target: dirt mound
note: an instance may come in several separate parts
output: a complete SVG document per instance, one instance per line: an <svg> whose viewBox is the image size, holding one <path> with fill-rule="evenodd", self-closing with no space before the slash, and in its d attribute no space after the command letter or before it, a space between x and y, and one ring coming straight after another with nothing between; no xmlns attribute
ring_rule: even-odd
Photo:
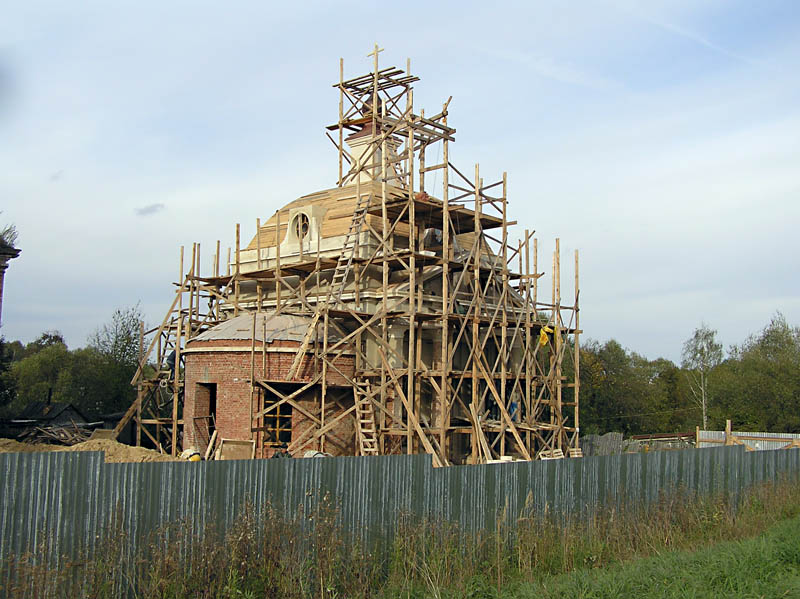
<svg viewBox="0 0 800 599"><path fill-rule="evenodd" d="M95 439L79 443L73 446L60 449L63 451L103 451L105 454L105 462L149 462L174 461L175 459L170 456L161 454L159 452L140 447L135 447L122 444L112 440L102 439Z"/></svg>
<svg viewBox="0 0 800 599"><path fill-rule="evenodd" d="M160 454L159 452L139 447L134 447L122 444L115 441L104 439L89 440L70 447L62 447L51 445L22 443L9 439L0 439L0 453L23 452L70 451L101 451L105 453L105 461L114 463L133 462L149 462L172 461L176 460L170 456Z"/></svg>
<svg viewBox="0 0 800 599"><path fill-rule="evenodd" d="M0 439L0 453L14 453L27 452L50 451L57 448L53 446L37 444L22 443L12 439Z"/></svg>

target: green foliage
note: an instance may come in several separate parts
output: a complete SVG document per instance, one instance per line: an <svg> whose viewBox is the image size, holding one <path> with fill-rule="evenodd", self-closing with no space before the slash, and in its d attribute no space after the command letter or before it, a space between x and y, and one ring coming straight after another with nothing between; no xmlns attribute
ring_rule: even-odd
<svg viewBox="0 0 800 599"><path fill-rule="evenodd" d="M723 361L722 347L716 340L716 332L705 325L698 328L684 345L682 367L664 359L649 360L624 348L613 339L604 343L589 340L581 349L581 428L583 433L601 433L616 431L631 435L666 432L688 432L697 427L723 429L726 419L731 419L735 430L783 432L800 432L800 328L790 326L779 312L762 331L749 337L740 345L731 347L728 358ZM703 403L706 407L707 424L703 420Z"/></svg>
<svg viewBox="0 0 800 599"><path fill-rule="evenodd" d="M135 389L129 384L138 364L140 310L138 306L115 311L110 322L102 326L91 336L88 347L70 351L64 341L63 335L57 331L45 331L36 340L24 346L18 340L8 345L6 354L9 364L5 378L0 363L0 386L0 399L0 407L6 406L5 413L15 415L31 402L48 401L72 403L88 417L93 418L105 413L125 411L135 397ZM4 396L3 388L10 389Z"/></svg>
<svg viewBox="0 0 800 599"><path fill-rule="evenodd" d="M18 232L14 224L8 224L1 227L0 230L0 246L2 246L14 248L16 242L18 238ZM2 213L0 210L0 214Z"/></svg>
<svg viewBox="0 0 800 599"><path fill-rule="evenodd" d="M116 412L125 410L135 398L136 393L130 382L138 367L140 324L144 319L138 304L132 307L115 311L110 322L105 324L90 337L88 349L101 357L103 371L102 375L104 397L92 407L97 411ZM92 360L87 360L86 365L91 366Z"/></svg>
<svg viewBox="0 0 800 599"><path fill-rule="evenodd" d="M139 304L135 306L115 311L110 322L105 324L94 332L89 339L89 347L96 350L107 358L110 362L131 368L135 371L138 363L140 323L143 319Z"/></svg>
<svg viewBox="0 0 800 599"><path fill-rule="evenodd" d="M701 326L694 331L692 337L687 340L684 344L682 352L682 366L687 369L705 372L709 372L721 362L723 358L723 353L722 346L716 340L717 331L702 323Z"/></svg>
<svg viewBox="0 0 800 599"><path fill-rule="evenodd" d="M717 331L712 329L703 323L684 344L682 354L682 365L686 372L690 385L692 396L701 409L702 413L702 425L704 429L708 429L708 408L710 399L709 394L709 377L712 371L722 362L723 352L721 344L716 341Z"/></svg>
<svg viewBox="0 0 800 599"><path fill-rule="evenodd" d="M692 408L687 402L685 385L681 383L680 369L671 361L661 358L652 361L625 349L613 339L603 344L592 340L581 347L581 428L584 433L600 433L615 431L631 434L684 429L692 415Z"/></svg>
<svg viewBox="0 0 800 599"><path fill-rule="evenodd" d="M71 368L72 356L65 344L61 343L53 343L15 363L13 369L19 390L13 407L20 409L30 403L38 401L63 401L65 388L65 377Z"/></svg>
<svg viewBox="0 0 800 599"><path fill-rule="evenodd" d="M4 338L0 337L0 410L12 402L16 395L16 380L11 370L11 364L13 360L13 355L10 347Z"/></svg>
<svg viewBox="0 0 800 599"><path fill-rule="evenodd" d="M749 430L764 430L778 432L800 432L800 328L790 326L779 312L762 331L749 337L742 345L731 347L731 358L720 366L714 392L720 399L720 421L725 414L732 419L734 428Z"/></svg>
<svg viewBox="0 0 800 599"><path fill-rule="evenodd" d="M512 595L516 597L556 598L571 597L616 598L620 597L663 598L682 598L686 597L707 598L800 597L800 544L796 541L800 535L800 516L771 527L765 534L752 539L724 542L696 552L676 552L600 570L583 570L524 587Z"/></svg>

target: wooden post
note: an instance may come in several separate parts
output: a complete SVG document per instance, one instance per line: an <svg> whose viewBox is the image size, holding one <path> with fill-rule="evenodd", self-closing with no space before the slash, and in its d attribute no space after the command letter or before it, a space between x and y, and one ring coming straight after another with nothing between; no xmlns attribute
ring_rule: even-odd
<svg viewBox="0 0 800 599"><path fill-rule="evenodd" d="M258 406L257 408L259 416L257 422L258 431L256 436L260 457L264 458L264 425L265 417L263 413L265 406L264 390L259 388L258 395ZM261 378L266 379L267 375L266 338L267 337L266 318L262 318L262 357Z"/></svg>
<svg viewBox="0 0 800 599"><path fill-rule="evenodd" d="M580 371L580 322L579 299L580 294L579 277L579 253L577 248L574 253L575 291L574 309L575 321L574 346L574 415L575 437L575 449L579 448L580 429L579 412Z"/></svg>
<svg viewBox="0 0 800 599"><path fill-rule="evenodd" d="M443 157L442 220L442 305L440 366L441 370L440 383L440 436L439 443L444 459L450 462L451 458L449 452L447 434L450 421L450 400L448 395L450 366L449 361L449 306L450 228L449 199L449 147L447 137L443 141ZM447 125L446 103L443 107L443 125Z"/></svg>
<svg viewBox="0 0 800 599"><path fill-rule="evenodd" d="M220 251L220 240L217 240L216 244L215 265L215 278L219 279L220 275L220 260L221 256ZM220 321L220 301L218 297L214 295L214 306L215 320ZM218 286L215 287L219 290Z"/></svg>
<svg viewBox="0 0 800 599"><path fill-rule="evenodd" d="M481 211L480 190L481 186L478 163L475 167L474 198L474 216L473 231L474 235L473 244L474 249L472 262L473 286L474 298L472 304L472 340L470 353L471 359L471 369L472 393L471 402L474 407L475 413L479 415L482 410L479 404L479 385L480 381L478 369L479 323L479 315L482 304L480 296L480 266L481 244L481 230L480 215ZM474 462L478 462L479 456L478 448L479 434L477 430L481 425L477 419L474 424L476 430L473 434L472 453Z"/></svg>
<svg viewBox="0 0 800 599"><path fill-rule="evenodd" d="M343 131L343 124L344 113L343 106L344 102L343 71L343 58L340 58L339 65L340 78L339 91L339 99L338 140L338 186L343 186L343 154L344 150Z"/></svg>
<svg viewBox="0 0 800 599"><path fill-rule="evenodd" d="M325 418L327 394L327 382L328 362L327 358L328 350L328 332L329 318L327 308L323 313L323 349L322 372L320 392L320 430L325 431ZM326 434L324 432L320 435L319 442L319 451L324 453L325 449Z"/></svg>
<svg viewBox="0 0 800 599"><path fill-rule="evenodd" d="M252 319L251 338L251 353L250 376L250 403L249 426L251 439L257 436L257 427L257 415L255 418L256 422L254 422L254 418L256 411L254 403L255 397L255 348L256 334L257 314L254 310Z"/></svg>
<svg viewBox="0 0 800 599"><path fill-rule="evenodd" d="M528 426L533 425L534 411L534 403L532 395L532 372L533 348L531 344L531 304L530 235L527 228L524 232L524 241L519 242L519 250L520 271L524 287L523 299L525 308L524 319L524 336L521 368L524 368L524 382L523 399L525 411L525 421ZM526 447L534 455L534 449L531 444L531 431L526 429L525 433Z"/></svg>
<svg viewBox="0 0 800 599"><path fill-rule="evenodd" d="M234 296L235 294L234 316L238 316L239 312L240 286L240 224L236 222L235 231L235 278L236 276Z"/></svg>
<svg viewBox="0 0 800 599"><path fill-rule="evenodd" d="M565 434L562 413L562 383L561 379L562 369L562 341L563 323L561 315L560 261L560 239L556 237L555 244L556 247L554 255L554 289L555 295L554 308L555 314L554 339L555 369L556 401L556 414L559 427L559 431L557 443L557 448L563 450L563 440Z"/></svg>
<svg viewBox="0 0 800 599"><path fill-rule="evenodd" d="M502 196L501 200L502 218L502 239L501 243L502 263L502 288L500 300L501 310L501 338L500 361L501 371L500 396L506 407L509 408L509 399L506 393L507 379L508 343L507 338L508 316L508 296L509 278L507 244L508 239L507 220L507 173L504 171L502 181ZM501 455L505 455L505 429L504 426L501 430ZM520 409L518 405L517 412Z"/></svg>
<svg viewBox="0 0 800 599"><path fill-rule="evenodd" d="M181 335L182 331L183 320L181 315L178 323L176 336L175 355L175 364L173 382L172 422L171 455L176 457L177 453L177 437L178 408L180 388Z"/></svg>
<svg viewBox="0 0 800 599"><path fill-rule="evenodd" d="M275 313L277 314L281 312L281 289L282 285L281 264L281 254L280 247L281 243L280 228L280 211L276 211L276 228L275 239L276 251L275 274L276 286Z"/></svg>
<svg viewBox="0 0 800 599"><path fill-rule="evenodd" d="M257 260L257 264L256 266L259 273L262 269L262 264L260 231L261 227L260 218L256 218L256 238ZM262 290L261 275L260 273L257 282L257 306L256 311L260 312L262 308Z"/></svg>
<svg viewBox="0 0 800 599"><path fill-rule="evenodd" d="M135 443L137 447L141 445L141 412L143 396L143 390L142 377L140 377L137 383L137 403L135 423ZM139 321L139 338L138 363L142 364L144 357L144 321Z"/></svg>
<svg viewBox="0 0 800 599"><path fill-rule="evenodd" d="M181 268L181 275L179 279L179 293L177 311L177 319L175 325L175 363L173 379L172 418L173 425L172 446L171 450L172 455L176 455L177 432L176 424L177 419L178 397L179 391L181 342L183 325L182 299L185 286L186 278L184 266L184 247L181 246L180 258ZM157 424L156 438L159 443L161 442L161 425Z"/></svg>
<svg viewBox="0 0 800 599"><path fill-rule="evenodd" d="M191 266L186 278L186 283L188 287L189 302L187 310L187 316L184 327L185 328L184 335L187 339L189 338L191 329L191 322L194 312L194 281L196 258L197 244L193 242L192 251Z"/></svg>
<svg viewBox="0 0 800 599"><path fill-rule="evenodd" d="M408 319L409 323L408 360L407 364L408 370L406 395L408 402L407 443L407 454L414 453L414 437L412 423L417 415L412 413L416 406L415 379L417 374L416 369L416 284L416 262L415 258L417 243L416 209L414 194L414 140L413 129L409 127L407 147L408 172L409 224L409 248L410 254L409 263ZM413 90L409 90L408 96L409 114L413 103Z"/></svg>
<svg viewBox="0 0 800 599"><path fill-rule="evenodd" d="M194 268L194 278L193 282L195 295L195 300L194 304L195 312L195 318L190 324L189 334L187 340L194 336L194 327L196 322L199 327L200 319L200 283L199 279L201 275L201 244L197 242L196 261Z"/></svg>
<svg viewBox="0 0 800 599"><path fill-rule="evenodd" d="M387 198L387 178L388 174L387 163L387 149L386 138L382 139L381 152L382 156L381 167L381 242L382 246L381 253L381 313L381 340L384 347L388 344L388 320L386 314L388 307L389 257L389 241L388 234L389 228L386 202ZM386 450L386 436L384 432L386 425L386 414L381 411L379 415L380 432L379 441L379 453L384 454ZM385 367L381 363L380 396L381 405L386 406L387 400L387 373ZM381 107L382 120L386 119L386 106L384 102Z"/></svg>

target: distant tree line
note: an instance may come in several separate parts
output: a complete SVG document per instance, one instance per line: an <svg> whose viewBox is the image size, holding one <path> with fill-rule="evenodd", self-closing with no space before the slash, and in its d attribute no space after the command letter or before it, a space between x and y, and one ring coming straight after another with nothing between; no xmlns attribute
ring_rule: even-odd
<svg viewBox="0 0 800 599"><path fill-rule="evenodd" d="M725 351L716 339L716 331L702 324L684 344L680 365L664 358L650 360L615 341L585 341L580 350L580 424L582 434L616 431L629 435L651 433L692 431L697 426L721 430L728 417L737 429L779 432L800 432L800 328L790 326L782 315L777 313L766 327ZM31 402L48 400L73 403L89 417L124 411L136 397L130 381L137 368L141 311L137 306L116 311L110 322L97 329L84 348L70 350L59 331L46 331L31 343L0 341L0 415L14 415Z"/></svg>
<svg viewBox="0 0 800 599"><path fill-rule="evenodd" d="M0 337L0 416L13 417L31 402L61 402L72 403L89 418L126 410L135 398L136 390L129 384L138 366L139 333L142 314L138 306L117 310L113 315L110 322L103 325L90 336L86 347L70 350L60 331L45 331L34 341L24 344L19 341L8 342Z"/></svg>
<svg viewBox="0 0 800 599"><path fill-rule="evenodd" d="M628 435L662 432L688 432L695 428L722 429L726 419L731 419L734 429L779 432L800 432L800 328L790 326L779 312L761 331L748 337L739 345L732 346L726 354L716 339L716 331L702 324L684 344L681 365L663 358L651 360L625 348L613 339L603 343L591 340L581 348L580 381L580 424L582 433L622 432Z"/></svg>

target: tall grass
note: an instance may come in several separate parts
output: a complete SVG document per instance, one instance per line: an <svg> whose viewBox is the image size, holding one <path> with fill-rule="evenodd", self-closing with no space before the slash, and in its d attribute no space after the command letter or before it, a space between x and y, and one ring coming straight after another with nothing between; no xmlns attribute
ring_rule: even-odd
<svg viewBox="0 0 800 599"><path fill-rule="evenodd" d="M728 599L763 598L800 598L800 516L772 525L765 534L742 540L721 542L695 551L674 551L643 559L616 565L600 570L580 570L557 576L532 584L521 584L505 589L505 596L536 599L560 599L564 597L590 597L594 599L616 599L620 597L675 599L691 597L696 599L724 597Z"/></svg>
<svg viewBox="0 0 800 599"><path fill-rule="evenodd" d="M194 536L189 522L177 522L151 532L134 554L126 531L116 523L109 527L94 552L80 551L80 559L57 559L42 547L39 551L8 559L0 580L15 581L0 590L0 596L12 598L79 597L193 598L276 597L284 598L497 597L529 584L539 584L563 573L613 566L640 557L658 555L678 549L693 550L713 543L756 536L774 523L800 514L800 483L785 481L751 488L734 503L723 497L690 497L677 493L647 507L605 510L595 514L565 520L561 515L527 509L515 519L502 512L493 529L469 533L446 521L421 521L408 515L401 517L392 539L380 546L367 548L347 536L337 522L337 506L325 501L313 512L288 520L270 506L244 509L230 529L223 533L212 526Z"/></svg>

